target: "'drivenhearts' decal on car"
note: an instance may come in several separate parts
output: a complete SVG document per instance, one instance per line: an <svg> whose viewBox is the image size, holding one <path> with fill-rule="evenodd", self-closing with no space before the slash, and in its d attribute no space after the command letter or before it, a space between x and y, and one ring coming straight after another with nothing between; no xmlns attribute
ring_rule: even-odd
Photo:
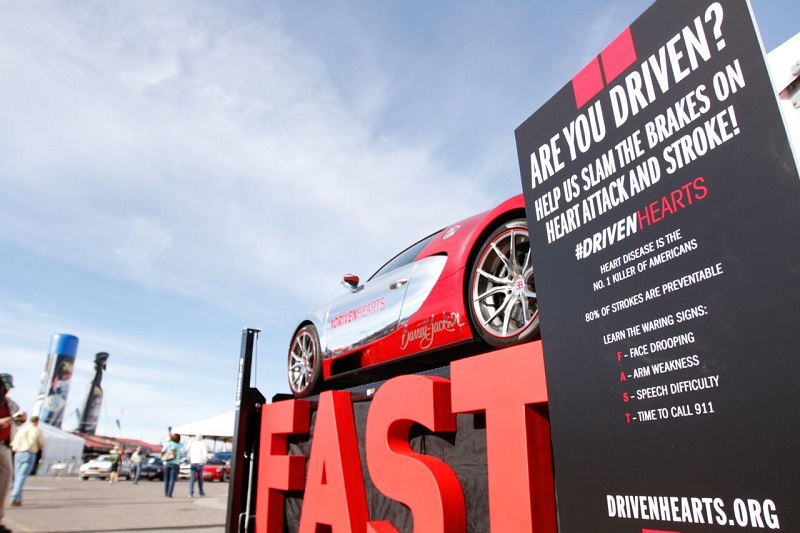
<svg viewBox="0 0 800 533"><path fill-rule="evenodd" d="M385 297L380 297L359 307L355 308L333 318L330 325L331 329L334 329L374 313L381 311L385 309Z"/></svg>

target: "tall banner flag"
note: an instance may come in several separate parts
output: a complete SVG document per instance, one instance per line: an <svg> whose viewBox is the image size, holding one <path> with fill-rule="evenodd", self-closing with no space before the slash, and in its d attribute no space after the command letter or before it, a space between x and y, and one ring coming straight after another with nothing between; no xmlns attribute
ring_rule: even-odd
<svg viewBox="0 0 800 533"><path fill-rule="evenodd" d="M560 533L611 533L800 530L800 410L796 407L800 369L800 181L748 1L658 0L515 131L533 253L548 387Z"/></svg>
<svg viewBox="0 0 800 533"><path fill-rule="evenodd" d="M44 375L34 413L39 413L41 421L56 427L61 427L67 398L71 381L78 344L78 338L69 334L55 334L51 339Z"/></svg>
<svg viewBox="0 0 800 533"><path fill-rule="evenodd" d="M78 428L78 432L86 434L94 435L96 430L103 398L102 380L109 354L105 352L100 352L95 355L94 366L94 373L87 390L85 401Z"/></svg>

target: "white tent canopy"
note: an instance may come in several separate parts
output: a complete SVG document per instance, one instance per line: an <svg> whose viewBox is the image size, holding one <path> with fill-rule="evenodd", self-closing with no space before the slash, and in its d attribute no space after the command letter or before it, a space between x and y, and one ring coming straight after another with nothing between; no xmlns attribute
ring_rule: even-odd
<svg viewBox="0 0 800 533"><path fill-rule="evenodd" d="M232 439L234 430L235 420L235 412L231 411L219 415L178 426L172 428L171 432L190 437L199 434L210 439Z"/></svg>
<svg viewBox="0 0 800 533"><path fill-rule="evenodd" d="M72 433L67 432L41 421L38 426L44 436L44 447L42 451L42 457L37 469L37 475L54 475L62 470L65 474L76 473L81 464L85 440L83 438ZM54 465L58 465L59 468L53 469Z"/></svg>

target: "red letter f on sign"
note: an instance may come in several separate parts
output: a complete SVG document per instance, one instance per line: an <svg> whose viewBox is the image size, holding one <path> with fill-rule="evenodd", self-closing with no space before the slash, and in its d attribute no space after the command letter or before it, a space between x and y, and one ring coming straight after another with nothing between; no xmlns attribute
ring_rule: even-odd
<svg viewBox="0 0 800 533"><path fill-rule="evenodd" d="M284 491L300 490L304 487L305 456L287 456L288 447L287 436L291 434L307 434L309 430L310 412L311 403L302 399L263 405L259 452L260 454L258 475L259 487L257 494L255 523L257 533L282 533L284 524Z"/></svg>

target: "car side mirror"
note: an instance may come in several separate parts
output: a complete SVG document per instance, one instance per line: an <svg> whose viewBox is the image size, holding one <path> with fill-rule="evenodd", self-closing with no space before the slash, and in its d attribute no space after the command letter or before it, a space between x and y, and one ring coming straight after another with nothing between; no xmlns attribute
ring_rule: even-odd
<svg viewBox="0 0 800 533"><path fill-rule="evenodd" d="M346 274L340 279L340 283L346 288L351 291L357 291L360 279L357 275L351 274Z"/></svg>

